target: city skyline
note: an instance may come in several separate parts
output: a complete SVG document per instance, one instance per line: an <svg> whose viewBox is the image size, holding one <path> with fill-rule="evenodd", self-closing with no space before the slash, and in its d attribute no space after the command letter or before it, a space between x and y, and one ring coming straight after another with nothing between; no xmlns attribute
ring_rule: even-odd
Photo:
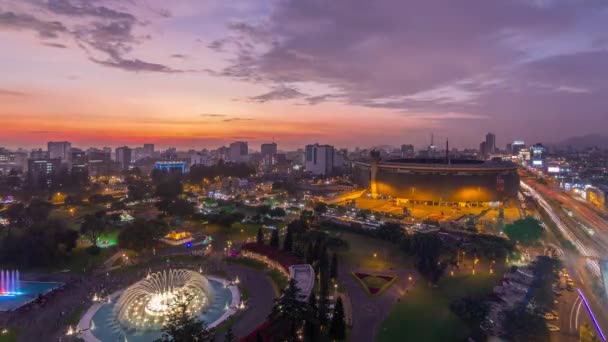
<svg viewBox="0 0 608 342"><path fill-rule="evenodd" d="M6 48L0 53L0 72L5 76L0 83L0 117L5 125L0 146L42 146L49 140L70 140L77 146L132 145L151 141L160 146L187 148L213 147L244 139L256 144L274 140L291 149L314 141L347 147L410 143L419 146L427 145L432 131L438 140L449 137L452 147L477 147L480 132L496 132L498 146L514 140L556 142L572 136L598 133L607 122L608 74L607 3L599 1L580 2L548 1L498 3L482 1L469 4L477 10L433 1L379 1L371 8L367 2L280 1L242 2L153 1L127 3L108 0L86 1L0 1L0 35Z"/></svg>

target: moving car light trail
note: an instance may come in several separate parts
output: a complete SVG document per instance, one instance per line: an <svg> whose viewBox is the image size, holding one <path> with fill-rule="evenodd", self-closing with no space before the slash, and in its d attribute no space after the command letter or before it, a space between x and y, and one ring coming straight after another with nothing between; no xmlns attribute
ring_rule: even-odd
<svg viewBox="0 0 608 342"><path fill-rule="evenodd" d="M598 254L593 248L586 246L571 232L569 228L560 218L553 209L537 191L522 181L520 186L531 195L543 209L560 231L566 240L570 241L581 255L588 258L596 258ZM587 266L595 276L600 277L601 274L598 262L594 260L587 260Z"/></svg>
<svg viewBox="0 0 608 342"><path fill-rule="evenodd" d="M606 341L606 338L602 331L587 301L587 300L580 289L577 289L578 293L584 304L590 316L591 317L596 329L601 337L602 341Z"/></svg>

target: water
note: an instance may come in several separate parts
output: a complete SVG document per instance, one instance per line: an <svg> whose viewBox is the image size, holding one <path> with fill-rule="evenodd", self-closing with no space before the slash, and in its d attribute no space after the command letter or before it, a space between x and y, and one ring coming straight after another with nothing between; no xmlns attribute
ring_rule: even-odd
<svg viewBox="0 0 608 342"><path fill-rule="evenodd" d="M93 335L102 342L123 341L125 336L129 342L148 342L160 338L162 334L160 331L139 332L133 331L126 331L118 323L113 312L116 301L105 304L96 312L91 321L92 331ZM222 283L212 279L208 279L210 287L209 292L211 299L211 305L198 317L204 322L211 323L219 319L226 311L232 300L232 295L230 290L224 287Z"/></svg>
<svg viewBox="0 0 608 342"><path fill-rule="evenodd" d="M11 270L13 271L4 270L0 270L0 296L4 296L9 295L7 296L16 295L20 293L19 285L19 271Z"/></svg>
<svg viewBox="0 0 608 342"><path fill-rule="evenodd" d="M43 295L56 288L58 288L63 285L63 283L55 282L43 282L23 281L19 281L15 285L18 290L18 294L4 295L0 295L0 311L12 311L36 299L39 295Z"/></svg>

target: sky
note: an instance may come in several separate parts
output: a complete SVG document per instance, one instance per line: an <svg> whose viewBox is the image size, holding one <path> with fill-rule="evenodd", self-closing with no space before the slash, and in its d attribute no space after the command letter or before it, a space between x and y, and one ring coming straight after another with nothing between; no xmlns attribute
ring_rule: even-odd
<svg viewBox="0 0 608 342"><path fill-rule="evenodd" d="M170 0L0 0L0 147L38 147L51 140L69 140L77 147L135 145L151 142L160 147L212 148L237 140L247 140L253 149L262 142L276 141L281 149L297 148L311 142L328 143L343 147L413 144L419 149L428 144L432 132L439 142L449 137L451 147L477 147L486 132L495 132L500 147L514 140L551 143L573 136L605 132L608 122L608 0L331 0Z"/></svg>

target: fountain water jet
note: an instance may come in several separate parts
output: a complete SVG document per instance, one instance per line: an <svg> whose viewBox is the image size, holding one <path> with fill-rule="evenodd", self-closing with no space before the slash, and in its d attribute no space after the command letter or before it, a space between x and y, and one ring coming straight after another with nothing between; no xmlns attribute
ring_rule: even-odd
<svg viewBox="0 0 608 342"><path fill-rule="evenodd" d="M165 324L171 311L173 305L182 301L189 296L188 311L192 313L199 313L210 305L210 286L207 278L195 271L181 269L164 271L150 274L124 291L114 308L114 314L119 323L125 328L132 330L143 331L158 330Z"/></svg>
<svg viewBox="0 0 608 342"><path fill-rule="evenodd" d="M12 296L20 294L20 287L19 283L20 281L19 270L0 270L0 296Z"/></svg>

